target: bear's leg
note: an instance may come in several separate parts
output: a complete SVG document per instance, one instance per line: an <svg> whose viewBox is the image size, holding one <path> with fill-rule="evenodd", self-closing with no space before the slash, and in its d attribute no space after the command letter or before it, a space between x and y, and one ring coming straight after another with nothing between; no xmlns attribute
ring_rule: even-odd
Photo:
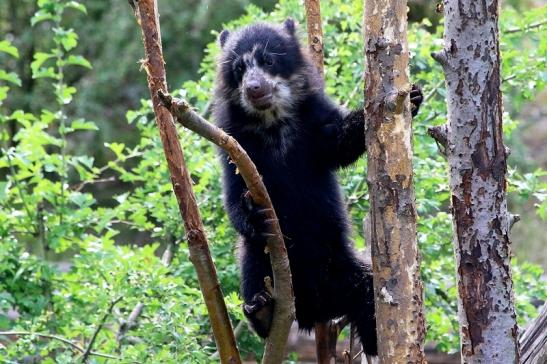
<svg viewBox="0 0 547 364"><path fill-rule="evenodd" d="M251 325L258 335L264 338L268 336L273 315L273 308L274 302L270 294L266 291L264 280L266 276L273 278L269 258L264 252L264 243L256 241L245 241L243 244L240 258L241 270L241 292L244 300L243 309L244 313Z"/></svg>
<svg viewBox="0 0 547 364"><path fill-rule="evenodd" d="M333 262L330 272L329 282L330 290L330 304L334 309L331 311L337 316L346 315L357 331L363 346L364 353L371 356L377 356L377 340L373 284L371 267L358 258L354 252L350 250L339 255L337 259Z"/></svg>
<svg viewBox="0 0 547 364"><path fill-rule="evenodd" d="M354 266L355 271L351 276L353 279L353 288L349 293L348 305L347 310L349 319L356 328L362 344L364 353L371 356L377 356L377 339L374 297L372 274L372 268L359 261Z"/></svg>

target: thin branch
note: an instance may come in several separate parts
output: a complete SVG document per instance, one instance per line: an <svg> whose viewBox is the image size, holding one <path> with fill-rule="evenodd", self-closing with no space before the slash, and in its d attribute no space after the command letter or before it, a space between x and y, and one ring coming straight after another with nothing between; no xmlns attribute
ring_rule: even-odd
<svg viewBox="0 0 547 364"><path fill-rule="evenodd" d="M47 334L37 333L25 331L0 331L0 336L35 336L46 339L55 340L59 341L69 346L75 350L81 353L85 353L86 350L78 345L67 339L60 336ZM91 351L88 355L106 358L120 361L123 360L122 358L108 354L97 352ZM137 361L132 363L138 363Z"/></svg>
<svg viewBox="0 0 547 364"><path fill-rule="evenodd" d="M446 83L445 82L443 79L436 84L434 86L431 90L424 98L424 103L432 98L442 85Z"/></svg>
<svg viewBox="0 0 547 364"><path fill-rule="evenodd" d="M515 74L514 74L507 76L508 77L502 79L502 83L515 79L518 76Z"/></svg>
<svg viewBox="0 0 547 364"><path fill-rule="evenodd" d="M128 331L138 326L138 320L143 311L145 306L143 302L138 302L128 316L127 320L121 319L118 331L116 335L117 340L118 344L118 350L121 350L122 341L123 342ZM169 267L174 257L174 253L177 247L176 243L172 235L168 241L167 246L162 256L161 260L164 266Z"/></svg>
<svg viewBox="0 0 547 364"><path fill-rule="evenodd" d="M158 96L162 103L173 115L177 121L185 127L193 131L222 148L230 157L236 166L248 189L255 203L266 210L266 219L270 221L267 242L267 249L270 254L270 258L275 284L273 296L275 300L274 315L270 332L266 342L263 363L280 363L284 358L286 345L290 328L295 316L293 289L288 257L278 219L268 193L260 175L251 159L235 139L227 134L219 128L208 122L190 108L186 101L173 99L170 95L163 93L160 89Z"/></svg>
<svg viewBox="0 0 547 364"><path fill-rule="evenodd" d="M128 160L143 155L139 152L133 151L132 153L122 158L117 158L100 168L96 172L90 171L98 178L88 181L83 181L77 184L70 186L70 190L79 191L85 186L89 184L101 183L106 182L115 181L116 179L114 176L105 178L99 178L103 173L110 169L112 169L112 165L120 162L124 162Z"/></svg>
<svg viewBox="0 0 547 364"><path fill-rule="evenodd" d="M512 28L504 31L503 34L509 34L526 31L541 27L542 26L546 24L547 24L547 20L545 20L535 23L533 23L524 27L520 28Z"/></svg>
<svg viewBox="0 0 547 364"><path fill-rule="evenodd" d="M100 321L95 330L88 345L83 354L82 361L83 363L87 363L88 359L91 354L93 346L99 333L102 329L108 317L110 316L115 305L122 300L122 297L119 297L113 300L112 300L107 310Z"/></svg>
<svg viewBox="0 0 547 364"><path fill-rule="evenodd" d="M142 313L144 308L144 304L140 301L133 309L129 315L127 320L122 320L119 327L117 334L117 339L118 343L120 349L121 347L121 343L127 332L133 328L137 326L137 321Z"/></svg>
<svg viewBox="0 0 547 364"><path fill-rule="evenodd" d="M112 177L100 178L87 181L83 181L74 186L71 186L70 189L77 192L81 191L84 186L92 184L114 182L117 180L115 176L110 176Z"/></svg>
<svg viewBox="0 0 547 364"><path fill-rule="evenodd" d="M20 198L26 213L30 221L35 220L31 213L28 205L24 197L23 191L20 184L18 179L16 176L16 171L11 159L9 150L3 150L6 155L8 165L14 184L17 189ZM33 234L39 234L38 228L34 225L30 225L34 228ZM31 229L28 226L27 229Z"/></svg>

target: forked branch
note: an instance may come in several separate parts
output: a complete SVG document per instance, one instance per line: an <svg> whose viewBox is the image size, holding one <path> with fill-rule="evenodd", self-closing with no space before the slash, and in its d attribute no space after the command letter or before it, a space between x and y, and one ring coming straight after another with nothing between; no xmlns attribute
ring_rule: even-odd
<svg viewBox="0 0 547 364"><path fill-rule="evenodd" d="M267 249L270 254L270 259L275 283L273 295L275 300L274 315L270 332L266 342L265 352L262 363L281 363L285 355L285 349L290 328L295 316L293 289L288 257L278 220L268 193L260 175L251 159L235 139L216 126L210 123L198 114L183 100L174 99L169 95L159 90L158 96L162 103L171 113L180 124L193 131L220 147L228 154L240 173L255 203L265 209L267 214L266 218L270 221L267 242Z"/></svg>

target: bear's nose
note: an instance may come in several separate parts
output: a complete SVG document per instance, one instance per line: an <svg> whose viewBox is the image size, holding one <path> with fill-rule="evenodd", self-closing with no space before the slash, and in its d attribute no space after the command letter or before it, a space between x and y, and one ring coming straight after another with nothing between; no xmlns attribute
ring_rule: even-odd
<svg viewBox="0 0 547 364"><path fill-rule="evenodd" d="M266 95L267 91L267 87L264 86L263 83L258 80L254 79L247 81L246 90L246 92L248 96L252 99L258 99Z"/></svg>

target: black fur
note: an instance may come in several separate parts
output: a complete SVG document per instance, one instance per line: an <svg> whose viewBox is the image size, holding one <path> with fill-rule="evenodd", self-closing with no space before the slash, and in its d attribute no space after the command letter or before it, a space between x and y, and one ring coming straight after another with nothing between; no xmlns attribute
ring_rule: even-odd
<svg viewBox="0 0 547 364"><path fill-rule="evenodd" d="M337 106L325 95L321 87L322 81L295 36L294 21L288 20L281 26L266 24L256 24L232 33L221 33L220 42L223 49L219 62L214 108L214 117L218 125L238 140L253 160L262 176L277 213L288 251L296 301L296 317L301 329L311 330L316 322L323 322L345 315L355 324L366 354L376 355L376 329L371 268L357 254L350 239L350 225L343 198L336 177L336 170L352 163L365 152L363 109L348 113ZM242 237L240 256L242 278L241 287L245 303L244 312L259 335L268 336L273 302L264 287L264 276L272 276L269 258L265 252L265 223L259 208L248 199L244 182L226 156L222 153L225 205L232 223ZM242 85L246 73L257 68L275 82L281 80L279 101L274 102L283 106L270 112L256 111L245 105L245 94ZM291 98L281 97L288 87ZM254 61L246 58L244 54L252 54Z"/></svg>

